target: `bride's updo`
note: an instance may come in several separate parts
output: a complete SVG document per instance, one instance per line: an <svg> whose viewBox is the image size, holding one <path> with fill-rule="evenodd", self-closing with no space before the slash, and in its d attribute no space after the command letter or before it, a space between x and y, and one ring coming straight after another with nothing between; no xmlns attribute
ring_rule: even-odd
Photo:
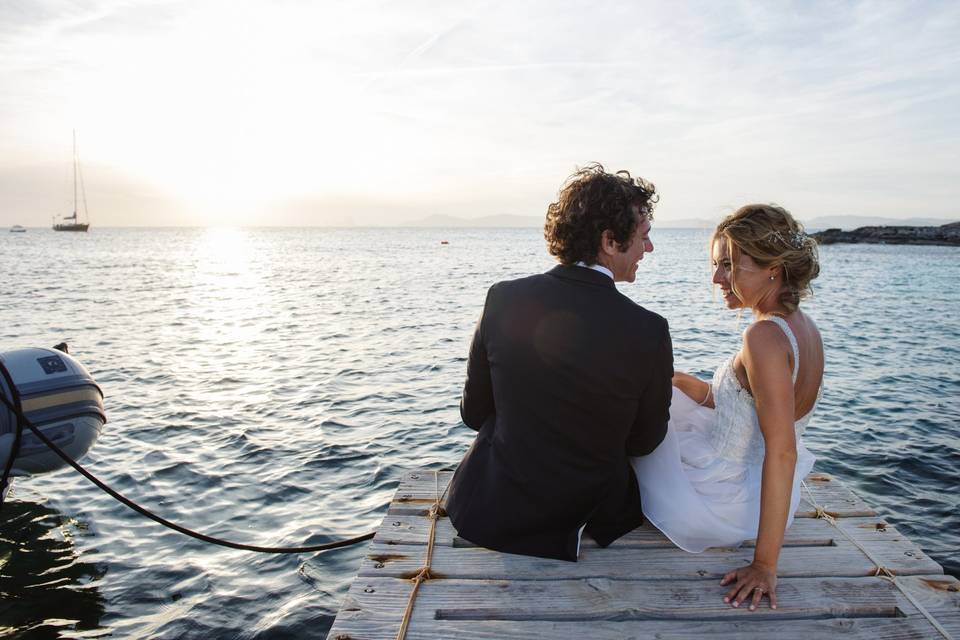
<svg viewBox="0 0 960 640"><path fill-rule="evenodd" d="M785 209L775 205L751 204L742 207L721 221L711 236L710 248L721 238L725 239L732 263L736 263L734 251L742 251L761 267L778 266L782 268L785 289L780 296L780 302L791 312L797 308L800 301L812 294L811 281L819 275L819 263L816 240L805 233L802 225ZM731 283L736 293L736 283L731 272Z"/></svg>

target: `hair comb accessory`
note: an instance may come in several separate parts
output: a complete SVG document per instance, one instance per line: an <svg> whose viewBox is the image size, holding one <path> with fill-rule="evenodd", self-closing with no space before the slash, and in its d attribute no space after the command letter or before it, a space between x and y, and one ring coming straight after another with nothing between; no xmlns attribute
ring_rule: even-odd
<svg viewBox="0 0 960 640"><path fill-rule="evenodd" d="M803 248L807 239L809 236L805 233L801 231L796 231L790 234L786 238L778 231L773 231L770 235L770 237L774 238L782 244L798 250Z"/></svg>

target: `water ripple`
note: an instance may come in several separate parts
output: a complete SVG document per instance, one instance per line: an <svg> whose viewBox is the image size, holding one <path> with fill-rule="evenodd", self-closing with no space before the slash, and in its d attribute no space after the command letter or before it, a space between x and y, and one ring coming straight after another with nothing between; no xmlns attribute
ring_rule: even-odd
<svg viewBox="0 0 960 640"><path fill-rule="evenodd" d="M405 468L453 468L474 437L459 421L458 405L469 341L487 289L496 280L544 271L553 265L538 230L299 230L98 230L78 239L48 232L0 235L0 268L16 277L16 286L0 292L1 349L50 345L65 340L104 388L110 422L85 464L108 482L163 515L199 530L253 544L312 544L366 532L378 524ZM261 638L323 636L365 554L362 546L305 556L261 556L203 545L143 520L68 470L16 482L0 530L0 572L15 596L0 603L3 619L40 637ZM823 273L807 308L820 326L827 349L826 393L805 437L820 469L840 476L951 572L960 574L960 443L960 254L951 247L823 246ZM661 230L636 282L620 291L669 318L678 368L705 377L735 349L748 317L736 318L711 293L703 232Z"/></svg>

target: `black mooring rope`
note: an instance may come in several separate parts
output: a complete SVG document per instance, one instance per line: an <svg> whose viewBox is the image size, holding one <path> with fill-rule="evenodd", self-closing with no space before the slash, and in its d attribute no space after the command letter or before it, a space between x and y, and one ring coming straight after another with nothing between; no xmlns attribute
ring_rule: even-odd
<svg viewBox="0 0 960 640"><path fill-rule="evenodd" d="M20 417L20 413L16 411L16 416L17 420L15 434L8 453L8 459L4 467L0 481L0 510L4 503L4 496L9 484L9 479L15 459L20 451L24 424ZM9 388L14 402L19 405L20 401L18 391L10 375L5 366L0 361L0 373ZM6 400L1 388L0 388L0 397Z"/></svg>
<svg viewBox="0 0 960 640"><path fill-rule="evenodd" d="M23 424L18 417L14 437L9 452L9 456L2 473L2 477L0 477L0 509L2 509L5 500L4 496L9 484L9 479L14 460L19 453L21 446Z"/></svg>
<svg viewBox="0 0 960 640"><path fill-rule="evenodd" d="M49 439L23 415L19 408L9 401L1 392L0 399L18 418L20 431L25 424L40 440L69 465L102 490L129 508L162 525L183 534L208 543L231 548L255 552L280 554L291 553L309 553L330 550L353 545L374 538L375 532L343 540L301 547L268 547L232 542L197 532L172 522L150 511L114 490L80 465ZM13 464L8 464L3 476L2 484L6 486L7 476ZM11 449L11 462L15 454ZM2 496L0 496L0 508L2 508Z"/></svg>

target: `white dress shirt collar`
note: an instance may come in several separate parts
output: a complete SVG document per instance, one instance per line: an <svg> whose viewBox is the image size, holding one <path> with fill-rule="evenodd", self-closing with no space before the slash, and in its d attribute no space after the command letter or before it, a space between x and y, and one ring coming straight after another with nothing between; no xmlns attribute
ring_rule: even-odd
<svg viewBox="0 0 960 640"><path fill-rule="evenodd" d="M575 263L576 266L592 269L596 271L600 272L606 275L612 279L610 280L615 280L613 272L605 266L597 264L588 265L582 261Z"/></svg>

